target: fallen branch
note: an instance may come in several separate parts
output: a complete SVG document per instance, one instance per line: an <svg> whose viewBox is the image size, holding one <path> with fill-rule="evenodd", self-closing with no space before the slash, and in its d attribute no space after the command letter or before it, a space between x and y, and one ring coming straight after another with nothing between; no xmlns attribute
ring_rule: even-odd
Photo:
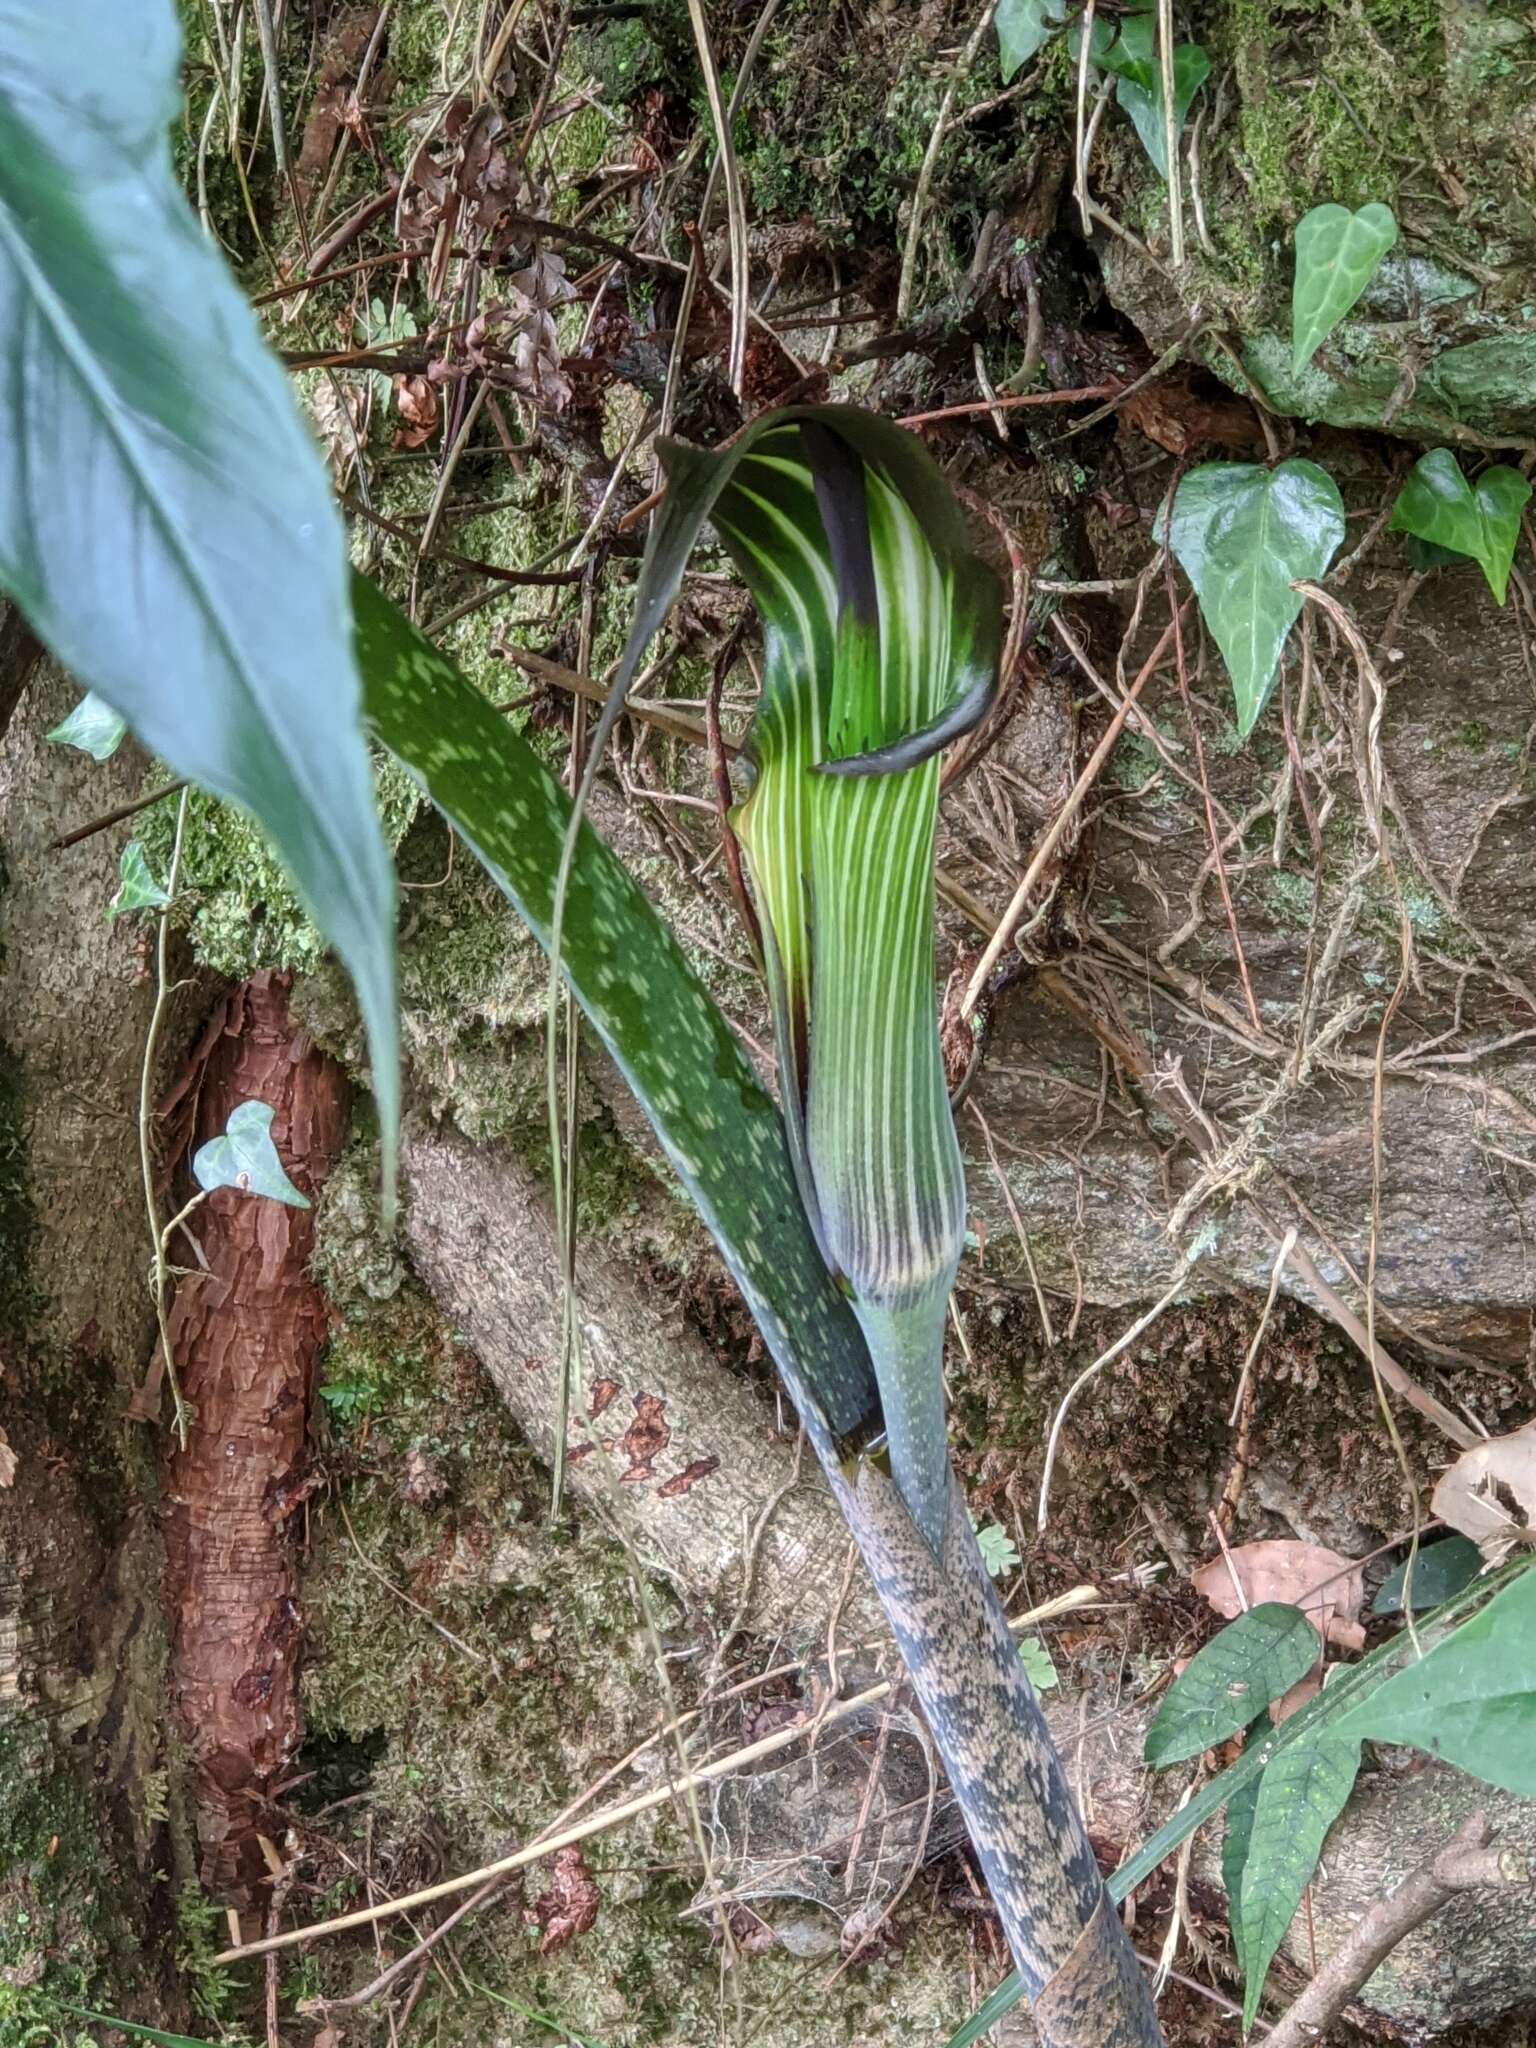
<svg viewBox="0 0 1536 2048"><path fill-rule="evenodd" d="M1334 1954L1269 2035L1267 2048L1313 2048L1394 1948L1458 1893L1493 1886L1530 1885L1536 1878L1531 1861L1517 1850L1493 1847L1493 1832L1481 1810L1470 1815L1438 1854L1363 1915L1350 1938Z"/></svg>

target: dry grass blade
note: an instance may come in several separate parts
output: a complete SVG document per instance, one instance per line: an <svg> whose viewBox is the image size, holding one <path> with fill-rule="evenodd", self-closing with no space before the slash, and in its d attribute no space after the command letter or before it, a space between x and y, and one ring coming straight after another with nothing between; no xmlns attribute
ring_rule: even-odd
<svg viewBox="0 0 1536 2048"><path fill-rule="evenodd" d="M731 129L731 120L723 99L718 70L704 17L702 0L689 0L689 14L717 143L718 158L726 189L727 220L731 259L731 319L726 381L740 399L745 362L750 274L744 197Z"/></svg>

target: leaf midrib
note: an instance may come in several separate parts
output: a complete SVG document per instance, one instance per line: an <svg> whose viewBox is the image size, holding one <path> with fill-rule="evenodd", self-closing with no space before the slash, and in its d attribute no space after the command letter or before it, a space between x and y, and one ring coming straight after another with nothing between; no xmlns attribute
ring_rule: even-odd
<svg viewBox="0 0 1536 2048"><path fill-rule="evenodd" d="M19 232L10 205L0 196L0 238L19 275L81 387L87 393L109 439L118 450L149 509L154 527L164 535L168 553L180 568L199 609L209 621L232 672L294 785L307 788L280 726L267 719L260 694L240 654L232 628L195 565L190 540L148 484L151 475L135 437L128 434L116 414L137 417L131 406L105 402L110 394L115 400L116 388L109 380L92 375L92 354L75 322L68 315L47 277L32 260L29 243ZM324 810L317 807L312 815L328 843L333 837L323 823ZM17 116L17 125L26 133L26 123Z"/></svg>

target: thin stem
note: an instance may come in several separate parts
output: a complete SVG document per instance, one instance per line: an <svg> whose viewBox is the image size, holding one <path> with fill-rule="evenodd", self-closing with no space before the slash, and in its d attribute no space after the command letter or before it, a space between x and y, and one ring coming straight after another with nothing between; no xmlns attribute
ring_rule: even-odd
<svg viewBox="0 0 1536 2048"><path fill-rule="evenodd" d="M179 799L165 902L159 913L156 954L156 993L146 1040L140 1080L139 1141L144 1198L154 1258L152 1287L159 1344L173 1398L173 1425L179 1447L185 1449L188 1438L188 1411L180 1389L169 1328L167 1305L169 1269L166 1253L167 1231L162 1231L156 1194L153 1150L154 1086L159 1041L171 988L168 977L170 918L177 892L190 790L184 786Z"/></svg>
<svg viewBox="0 0 1536 2048"><path fill-rule="evenodd" d="M159 1242L163 1253L167 1252L176 1231L195 1210L206 1200L212 1191L208 1189L200 1189L164 1227L160 1234Z"/></svg>

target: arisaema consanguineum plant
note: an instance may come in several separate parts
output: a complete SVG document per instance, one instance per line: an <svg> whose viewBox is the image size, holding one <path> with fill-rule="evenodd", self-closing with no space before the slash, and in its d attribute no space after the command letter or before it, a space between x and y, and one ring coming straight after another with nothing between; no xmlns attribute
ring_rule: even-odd
<svg viewBox="0 0 1536 2048"><path fill-rule="evenodd" d="M995 681L1002 626L999 585L972 547L952 495L919 443L889 422L846 406L769 414L717 453L672 443L664 453L669 488L648 549L635 625L614 686L615 707L674 594L706 521L712 523L754 600L763 628L762 688L744 755L751 790L733 814L760 914L783 1111L798 1188L819 1249L861 1327L878 1382L880 1413L897 1490L936 1553L942 1543L948 1479L941 1352L948 1304L964 1240L965 1188L938 1037L935 1001L933 875L940 751L984 715Z"/></svg>

